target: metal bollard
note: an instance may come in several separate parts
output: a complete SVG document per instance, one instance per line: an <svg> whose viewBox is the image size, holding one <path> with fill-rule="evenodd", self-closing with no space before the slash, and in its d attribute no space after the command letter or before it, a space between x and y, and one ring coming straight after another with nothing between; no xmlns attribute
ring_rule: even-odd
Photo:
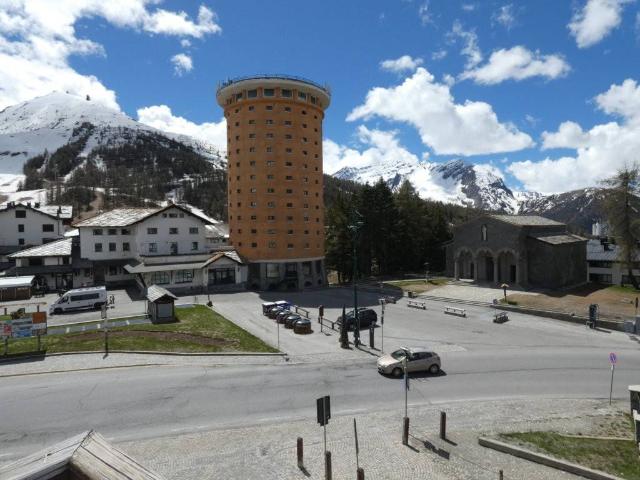
<svg viewBox="0 0 640 480"><path fill-rule="evenodd" d="M503 470L500 470L499 473L499 480L503 480Z"/></svg>
<svg viewBox="0 0 640 480"><path fill-rule="evenodd" d="M446 439L446 412L442 411L440 413L440 438L444 440Z"/></svg>
<svg viewBox="0 0 640 480"><path fill-rule="evenodd" d="M329 451L325 452L325 480L332 480L332 474L331 457L331 453L332 452Z"/></svg>
<svg viewBox="0 0 640 480"><path fill-rule="evenodd" d="M363 468L359 467L357 470L357 480L365 480L364 472Z"/></svg>
<svg viewBox="0 0 640 480"><path fill-rule="evenodd" d="M303 460L303 438L298 436L297 441L297 464L298 468L303 468L304 463Z"/></svg>
<svg viewBox="0 0 640 480"><path fill-rule="evenodd" d="M408 445L409 429L409 418L404 416L403 421L402 445Z"/></svg>

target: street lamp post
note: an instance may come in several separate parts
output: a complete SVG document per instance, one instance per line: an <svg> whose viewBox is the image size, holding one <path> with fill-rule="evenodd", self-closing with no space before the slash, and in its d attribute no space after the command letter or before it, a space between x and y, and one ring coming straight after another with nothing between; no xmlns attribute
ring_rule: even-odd
<svg viewBox="0 0 640 480"><path fill-rule="evenodd" d="M362 216L358 211L354 209L351 223L348 227L352 233L353 253L352 251L353 259L353 270L352 274L354 297L354 321L355 325L354 332L354 344L356 348L360 345L360 322L358 312L357 289L357 243L359 231L363 224L362 219L361 221Z"/></svg>

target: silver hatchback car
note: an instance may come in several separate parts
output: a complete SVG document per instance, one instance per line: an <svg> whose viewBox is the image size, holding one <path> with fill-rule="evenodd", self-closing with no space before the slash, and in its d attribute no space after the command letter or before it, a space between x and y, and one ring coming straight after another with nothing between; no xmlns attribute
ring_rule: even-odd
<svg viewBox="0 0 640 480"><path fill-rule="evenodd" d="M403 363L406 356L407 359L407 370L409 373L421 371L426 371L434 375L439 373L441 365L440 357L434 352L429 351L423 347L404 347L391 353L383 355L378 359L377 364L378 371L383 374L390 374L394 376L399 377L403 375Z"/></svg>

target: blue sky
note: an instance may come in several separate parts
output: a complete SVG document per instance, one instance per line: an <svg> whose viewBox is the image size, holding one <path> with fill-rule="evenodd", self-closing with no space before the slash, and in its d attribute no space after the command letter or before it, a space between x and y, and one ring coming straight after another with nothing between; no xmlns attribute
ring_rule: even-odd
<svg viewBox="0 0 640 480"><path fill-rule="evenodd" d="M195 135L214 143L224 143L224 124L221 110L215 103L215 84L224 78L257 73L290 73L330 84L334 96L324 122L325 169L330 172L345 165L364 165L396 158L412 161L440 162L455 158L490 166L514 188L552 192L592 185L623 164L635 160L640 147L640 23L639 4L633 0L537 0L533 1L367 0L313 2L222 0L189 1L99 0L0 0L0 108L55 90L66 90L93 98L159 128Z"/></svg>

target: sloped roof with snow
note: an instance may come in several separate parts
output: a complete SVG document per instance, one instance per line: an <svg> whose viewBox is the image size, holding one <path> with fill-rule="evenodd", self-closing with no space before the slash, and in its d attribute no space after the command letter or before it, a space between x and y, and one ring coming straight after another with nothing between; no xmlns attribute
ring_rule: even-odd
<svg viewBox="0 0 640 480"><path fill-rule="evenodd" d="M38 205L37 207L33 204L21 202L9 202L7 203L0 204L0 211L18 207L31 209L52 217L63 219L71 219L73 215L73 207L69 205Z"/></svg>
<svg viewBox="0 0 640 480"><path fill-rule="evenodd" d="M195 217L208 224L215 223L215 220L205 215L203 212L188 205L180 204L170 204L161 208L119 208L108 211L74 224L75 227L123 227L132 225L141 221L149 217L170 209L175 208Z"/></svg>
<svg viewBox="0 0 640 480"><path fill-rule="evenodd" d="M40 257L61 256L70 256L72 252L72 238L66 238L64 239L48 243L23 250L10 255L8 257L15 258Z"/></svg>
<svg viewBox="0 0 640 480"><path fill-rule="evenodd" d="M566 224L540 216L532 215L490 215L491 218L518 226L562 226Z"/></svg>
<svg viewBox="0 0 640 480"><path fill-rule="evenodd" d="M568 244L573 243L585 242L588 240L577 235L569 234L565 234L561 235L553 235L549 236L539 235L534 235L531 237L540 241L554 245Z"/></svg>

